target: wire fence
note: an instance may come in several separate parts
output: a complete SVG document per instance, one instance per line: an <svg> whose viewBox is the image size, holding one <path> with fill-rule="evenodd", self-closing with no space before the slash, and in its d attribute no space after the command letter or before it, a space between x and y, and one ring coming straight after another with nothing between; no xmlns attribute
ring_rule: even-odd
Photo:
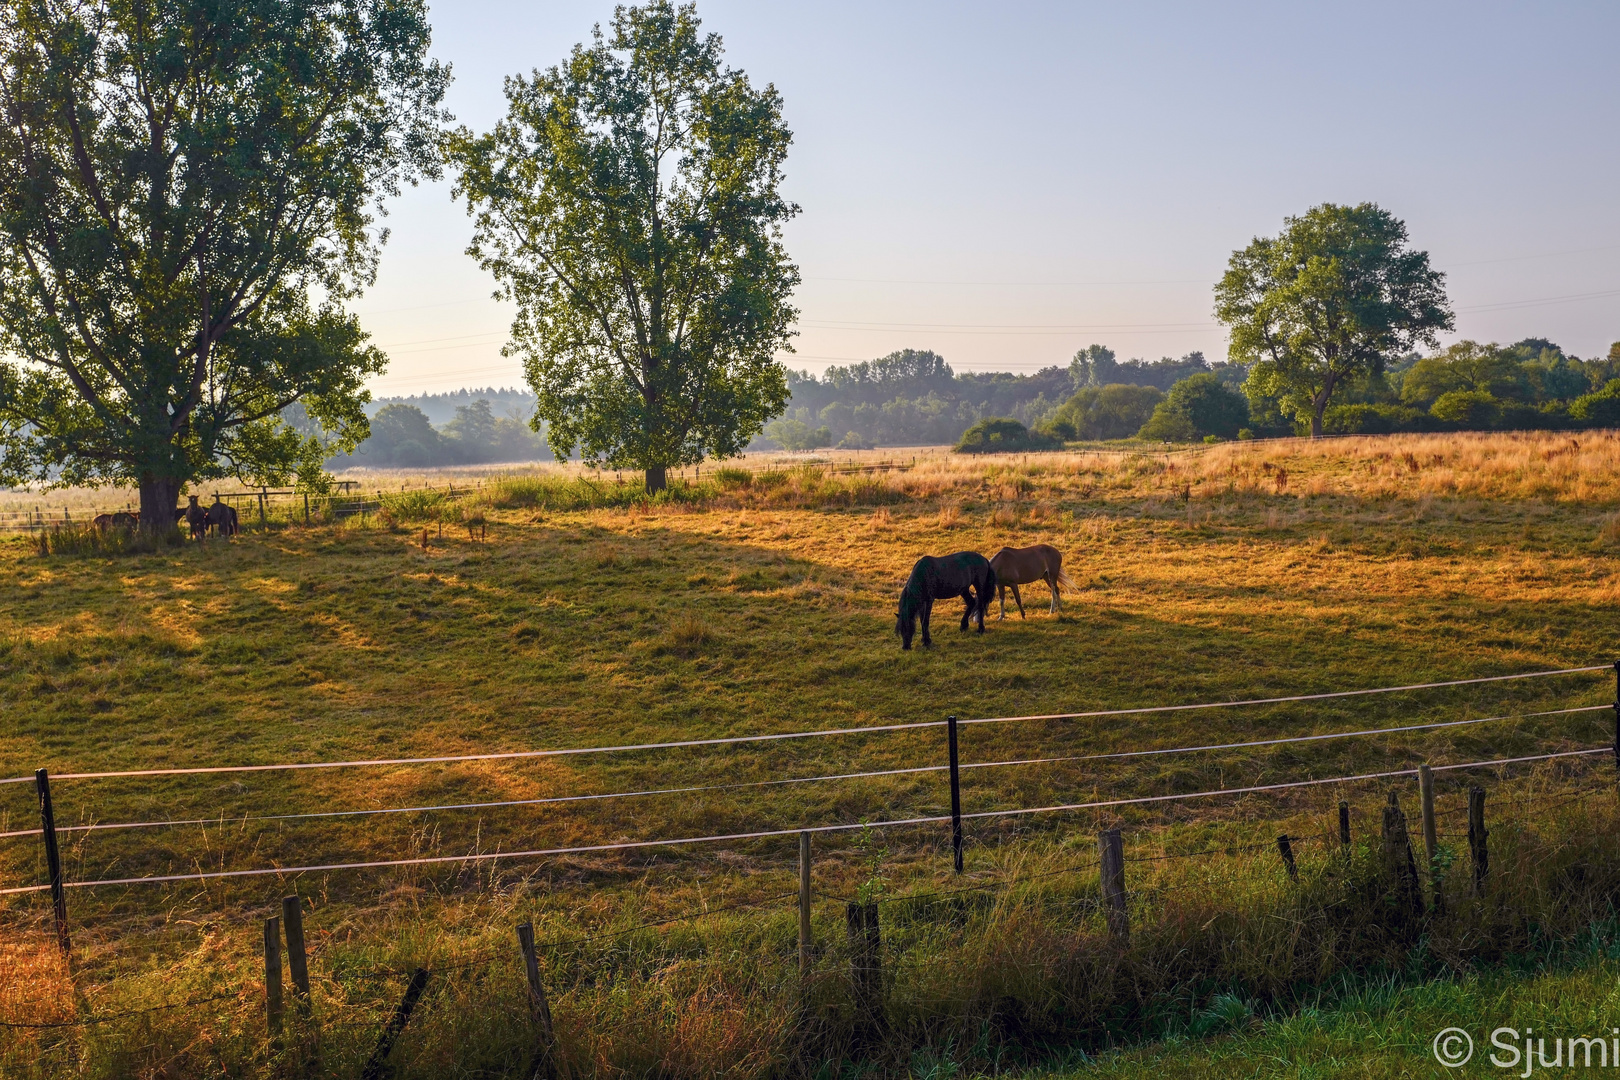
<svg viewBox="0 0 1620 1080"><path fill-rule="evenodd" d="M1378 728L1364 728L1227 743L1212 743L1100 753L958 763L953 749L951 763L722 784L677 786L602 793L576 793L540 798L207 818L181 818L18 829L0 833L0 839L49 835L46 847L55 850L56 833L70 833L478 810L708 792L942 772L950 773L953 811L949 814L922 814L877 821L841 822L790 828L757 828L696 835L444 855L424 855L72 880L0 888L0 896L57 890L207 881L412 866L461 865L699 845L739 843L806 834L828 834L952 823L959 837L962 823L1288 791L1418 775L1419 768L1406 768L1176 793L1106 798L961 813L957 791L961 771L1234 750L1445 729L1534 718L1571 716L1620 709L1619 702ZM297 770L421 765L727 746L950 727L953 736L958 725L1073 720L1330 700L1620 670L1617 665L1591 665L1553 670L1276 697L1011 717L955 719L686 740L423 757L48 773L48 780L96 780ZM1615 753L1620 763L1620 743L1614 745L1437 765L1434 772L1489 768ZM39 777L0 778L0 784L39 782Z"/></svg>

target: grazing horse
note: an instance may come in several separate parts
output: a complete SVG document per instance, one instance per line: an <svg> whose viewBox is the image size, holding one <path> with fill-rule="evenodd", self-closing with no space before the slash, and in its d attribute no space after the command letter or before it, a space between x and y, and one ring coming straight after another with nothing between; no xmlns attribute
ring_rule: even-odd
<svg viewBox="0 0 1620 1080"><path fill-rule="evenodd" d="M972 617L977 616L978 633L983 633L986 613L997 579L989 561L976 552L959 552L941 557L925 556L916 563L900 595L896 631L901 636L903 649L910 650L917 618L920 614L923 647L931 647L930 625L932 605L935 600L960 596L967 604L959 627L966 632Z"/></svg>
<svg viewBox="0 0 1620 1080"><path fill-rule="evenodd" d="M236 510L221 500L216 496L216 501L207 510L206 523L208 528L215 530L222 536L228 536L235 535L238 531L238 516Z"/></svg>
<svg viewBox="0 0 1620 1080"><path fill-rule="evenodd" d="M118 511L108 514L96 515L92 520L92 526L98 530L104 532L110 529L117 529L125 531L133 531L138 527L139 517L138 512Z"/></svg>
<svg viewBox="0 0 1620 1080"><path fill-rule="evenodd" d="M1021 619L1025 617L1017 586L1045 580L1052 592L1050 612L1056 614L1061 608L1060 593L1063 588L1075 592L1075 586L1062 569L1062 555L1054 546L1039 544L1024 548L1004 547L989 561L995 573L1000 607L998 619L1005 619L1005 596L1007 587L1011 587Z"/></svg>
<svg viewBox="0 0 1620 1080"><path fill-rule="evenodd" d="M188 505L180 512L189 525L191 535L193 539L198 539L206 535L208 528L208 511L200 505L198 495L188 495L189 501Z"/></svg>

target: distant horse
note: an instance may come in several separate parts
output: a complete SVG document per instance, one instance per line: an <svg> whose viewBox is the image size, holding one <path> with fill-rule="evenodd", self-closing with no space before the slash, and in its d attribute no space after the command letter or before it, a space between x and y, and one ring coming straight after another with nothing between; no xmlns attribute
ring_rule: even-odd
<svg viewBox="0 0 1620 1080"><path fill-rule="evenodd" d="M1050 612L1054 614L1061 610L1060 590L1075 591L1075 587L1062 568L1062 555L1054 546L1039 544L1024 548L1004 547L989 560L996 576L1000 609L999 619L1005 619L1005 596L1007 587L1011 587L1021 619L1025 617L1018 586L1044 580L1052 592Z"/></svg>
<svg viewBox="0 0 1620 1080"><path fill-rule="evenodd" d="M117 529L127 531L134 531L138 526L139 516L138 512L119 511L97 515L92 519L92 526L98 530L104 532L110 529Z"/></svg>
<svg viewBox="0 0 1620 1080"><path fill-rule="evenodd" d="M188 495L189 503L183 510L178 511L188 523L192 539L198 539L207 534L208 526L208 511L200 505L198 495Z"/></svg>
<svg viewBox="0 0 1620 1080"><path fill-rule="evenodd" d="M959 552L941 557L925 556L916 563L900 595L896 631L902 637L903 649L910 650L917 620L920 614L923 647L931 647L930 624L932 607L935 600L960 596L967 604L959 627L966 632L972 617L977 616L978 633L983 633L986 613L997 579L989 561L976 552Z"/></svg>
<svg viewBox="0 0 1620 1080"><path fill-rule="evenodd" d="M236 510L216 497L216 501L207 509L206 524L209 529L217 531L220 536L234 536L238 531L238 515Z"/></svg>

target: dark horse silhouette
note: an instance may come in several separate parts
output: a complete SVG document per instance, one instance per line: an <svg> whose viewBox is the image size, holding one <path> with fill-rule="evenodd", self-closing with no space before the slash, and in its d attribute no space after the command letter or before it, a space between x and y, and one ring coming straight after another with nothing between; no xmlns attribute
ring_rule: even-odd
<svg viewBox="0 0 1620 1080"><path fill-rule="evenodd" d="M959 627L966 632L971 618L977 617L979 634L984 632L985 615L996 588L996 577L988 560L976 552L963 551L940 557L925 556L916 563L900 595L896 632L901 636L903 649L910 650L917 618L920 614L923 647L931 647L930 626L931 610L935 600L960 596L967 604Z"/></svg>

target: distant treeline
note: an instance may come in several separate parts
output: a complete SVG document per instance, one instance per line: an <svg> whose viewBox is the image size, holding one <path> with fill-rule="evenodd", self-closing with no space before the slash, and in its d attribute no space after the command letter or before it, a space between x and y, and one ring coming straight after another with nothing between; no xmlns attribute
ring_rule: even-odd
<svg viewBox="0 0 1620 1080"><path fill-rule="evenodd" d="M762 442L790 449L957 443L971 430L974 447L1057 445L1064 441L1140 438L1167 442L1308 434L1309 423L1283 414L1275 399L1245 393L1246 368L1209 362L1197 351L1176 359L1119 361L1112 349L1094 344L1076 354L1068 368L1048 367L1030 375L955 372L935 352L906 350L870 362L831 368L819 379L804 372L790 372L791 403L785 415L767 426ZM1408 355L1389 363L1383 371L1337 386L1323 420L1328 434L1414 431L1546 429L1620 426L1620 341L1604 357L1582 360L1543 338L1527 338L1508 346L1462 341L1432 356ZM985 426L991 420L1016 420L1027 436L1004 424Z"/></svg>
<svg viewBox="0 0 1620 1080"><path fill-rule="evenodd" d="M540 460L553 458L541 435L528 427L537 398L528 391L489 388L401 398L381 398L372 404L370 436L350 455L340 455L329 462L329 467L427 467Z"/></svg>

